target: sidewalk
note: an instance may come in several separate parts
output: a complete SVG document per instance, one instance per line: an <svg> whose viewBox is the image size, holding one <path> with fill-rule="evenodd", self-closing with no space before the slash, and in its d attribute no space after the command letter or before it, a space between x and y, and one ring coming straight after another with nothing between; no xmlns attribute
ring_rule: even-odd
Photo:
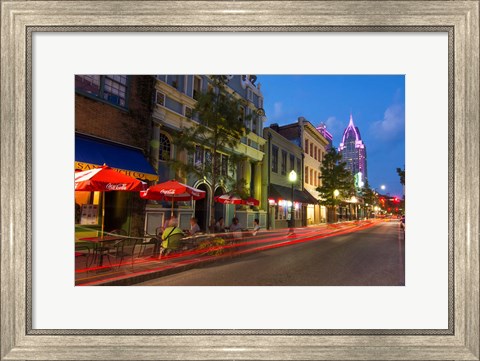
<svg viewBox="0 0 480 361"><path fill-rule="evenodd" d="M151 258L151 254L141 258L133 258L133 265L131 256L124 260L121 265L107 263L104 267L84 268L75 270L75 285L80 286L106 285L113 286L124 286L131 285L160 277L217 262L221 262L234 257L238 257L252 253L314 240L331 236L348 233L373 226L383 220L372 219L363 221L354 221L297 228L294 235L287 235L288 229L275 230L259 232L256 236L252 236L250 232L244 232L243 238L225 246L200 250L192 250L160 258Z"/></svg>

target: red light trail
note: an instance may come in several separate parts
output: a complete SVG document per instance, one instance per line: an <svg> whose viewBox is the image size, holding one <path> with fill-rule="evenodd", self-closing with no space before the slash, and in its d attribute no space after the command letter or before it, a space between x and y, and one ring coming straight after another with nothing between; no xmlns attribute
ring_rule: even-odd
<svg viewBox="0 0 480 361"><path fill-rule="evenodd" d="M133 265L150 265L154 267L145 270L133 271L127 274L117 275L113 272L104 273L99 281L98 275L92 276L87 276L81 279L77 280L78 285L84 286L101 284L110 281L123 279L186 266L207 261L230 258L236 256L288 246L351 233L369 228L378 223L378 220L366 222L362 224L354 223L329 225L320 229L316 228L304 228L296 229L297 233L292 236L286 236L284 232L278 235L278 230L268 231L261 232L261 238L249 236L238 242L234 241L226 245L216 246L198 250L185 251L157 258L146 258L135 261ZM117 263L107 266L86 268L74 271L78 274L95 271L112 269L116 267L125 266L129 266L133 263L130 262L126 263ZM207 254L213 252L220 250L227 251L223 254L211 255ZM165 261L174 261L171 263L165 263ZM187 257L194 257L192 258L182 259ZM252 232L245 232L244 233L249 234ZM242 249L246 247L250 247L247 249Z"/></svg>

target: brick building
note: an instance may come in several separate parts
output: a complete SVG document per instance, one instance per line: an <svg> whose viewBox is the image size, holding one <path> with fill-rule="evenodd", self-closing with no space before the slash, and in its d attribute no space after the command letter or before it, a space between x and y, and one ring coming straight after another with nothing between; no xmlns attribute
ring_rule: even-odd
<svg viewBox="0 0 480 361"><path fill-rule="evenodd" d="M156 181L158 177L147 156L151 137L151 118L155 79L151 76L103 75L75 75L75 169L86 170L105 164L124 173L147 182ZM145 201L141 200L138 194L127 192L75 192L76 208L76 238L99 231L103 222L104 230L122 229L131 234L143 234Z"/></svg>

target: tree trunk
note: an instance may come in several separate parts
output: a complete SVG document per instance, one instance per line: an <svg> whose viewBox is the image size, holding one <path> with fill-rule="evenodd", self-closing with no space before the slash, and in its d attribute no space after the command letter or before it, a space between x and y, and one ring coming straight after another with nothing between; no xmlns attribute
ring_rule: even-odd
<svg viewBox="0 0 480 361"><path fill-rule="evenodd" d="M211 165L212 169L211 189L212 189L210 197L210 219L208 228L208 232L210 233L214 233L215 221L215 206L214 202L215 192L215 188L217 181L217 177L216 168L217 160L216 143L213 150L212 148L212 163Z"/></svg>
<svg viewBox="0 0 480 361"><path fill-rule="evenodd" d="M327 219L328 223L334 223L337 221L336 218L336 206L327 206Z"/></svg>

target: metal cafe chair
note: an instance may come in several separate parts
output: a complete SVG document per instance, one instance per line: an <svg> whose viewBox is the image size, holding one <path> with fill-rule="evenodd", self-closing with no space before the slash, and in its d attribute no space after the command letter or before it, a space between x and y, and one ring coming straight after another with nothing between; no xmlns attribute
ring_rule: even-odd
<svg viewBox="0 0 480 361"><path fill-rule="evenodd" d="M150 256L154 257L158 256L160 248L161 241L161 236L164 228L160 226L155 229L155 235L147 233L145 233L145 236L137 241L136 245L139 249L137 256L138 258ZM151 253L146 251L151 249Z"/></svg>
<svg viewBox="0 0 480 361"><path fill-rule="evenodd" d="M141 239L135 239L123 239L118 241L114 244L113 249L114 249L113 254L115 258L115 262L118 262L118 268L122 267L122 262L129 257L131 257L131 261L132 270L134 264L135 250L138 243L141 242Z"/></svg>
<svg viewBox="0 0 480 361"><path fill-rule="evenodd" d="M124 240L117 240L112 242L100 244L95 247L93 253L93 258L92 263L99 258L108 258L110 265L112 264L111 257L116 259L119 254L119 250L123 250L123 244ZM116 235L127 236L127 232L122 229L115 229L108 233L111 235Z"/></svg>
<svg viewBox="0 0 480 361"><path fill-rule="evenodd" d="M80 245L82 246L75 246L75 262L81 258L83 258L85 261L85 267L88 268L89 266L90 251L90 247L89 247L85 245Z"/></svg>

